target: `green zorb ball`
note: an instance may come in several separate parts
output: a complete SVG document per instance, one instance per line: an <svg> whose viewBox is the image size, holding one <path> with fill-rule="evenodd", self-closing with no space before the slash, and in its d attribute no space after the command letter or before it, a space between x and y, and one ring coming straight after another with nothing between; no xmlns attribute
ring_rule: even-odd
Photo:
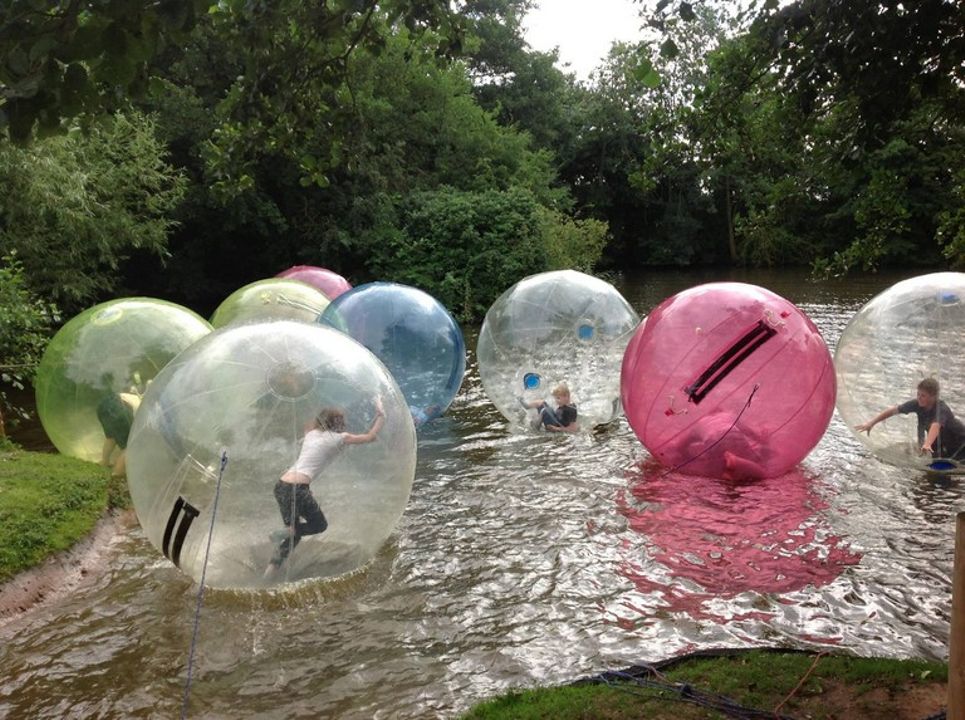
<svg viewBox="0 0 965 720"><path fill-rule="evenodd" d="M310 323L314 323L329 305L329 299L324 293L308 284L297 280L278 278L272 278L253 282L235 291L220 304L211 317L211 323L216 329L231 325L278 320L292 320Z"/></svg>
<svg viewBox="0 0 965 720"><path fill-rule="evenodd" d="M204 319L188 309L170 302L148 298L124 298L97 305L81 313L66 323L51 340L39 364L35 384L38 416L51 442L63 454L93 462L100 460L105 438L103 422L105 402L123 392L138 396L167 363L195 341L211 332L211 326Z"/></svg>

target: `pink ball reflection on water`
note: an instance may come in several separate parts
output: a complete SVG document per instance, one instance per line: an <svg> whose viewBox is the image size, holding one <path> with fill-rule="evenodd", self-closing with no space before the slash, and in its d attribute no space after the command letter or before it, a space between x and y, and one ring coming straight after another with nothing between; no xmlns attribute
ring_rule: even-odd
<svg viewBox="0 0 965 720"><path fill-rule="evenodd" d="M351 289L352 285L342 276L330 270L320 267L304 265L297 265L280 272L276 277L298 280L311 285L325 294L331 301Z"/></svg>
<svg viewBox="0 0 965 720"><path fill-rule="evenodd" d="M817 328L801 310L785 299L761 287L740 283L710 283L683 291L664 301L648 316L626 348L621 371L621 399L630 425L650 453L662 464L686 474L742 479L780 476L802 460L823 436L833 412L836 388L831 356Z"/></svg>
<svg viewBox="0 0 965 720"><path fill-rule="evenodd" d="M620 570L641 592L652 596L669 612L684 612L695 618L724 622L742 618L719 616L715 599L736 597L742 593L785 594L830 584L849 567L859 564L861 557L846 538L835 533L829 522L831 486L796 469L782 476L748 483L734 483L706 477L685 477L650 464L647 460L628 472L628 488L617 493L617 508L627 518L630 529L646 538L642 555L629 557ZM758 619L766 619L767 613L758 613Z"/></svg>

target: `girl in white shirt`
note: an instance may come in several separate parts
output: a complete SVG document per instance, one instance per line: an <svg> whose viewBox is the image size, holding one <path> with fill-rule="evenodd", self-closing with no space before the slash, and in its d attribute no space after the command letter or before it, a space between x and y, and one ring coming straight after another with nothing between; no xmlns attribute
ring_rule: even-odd
<svg viewBox="0 0 965 720"><path fill-rule="evenodd" d="M271 576L281 565L303 536L322 533L327 529L328 523L309 487L312 480L319 476L345 445L362 444L374 441L385 422L385 416L381 398L376 397L375 402L376 414L372 425L365 434L356 434L345 432L345 420L343 410L335 408L324 408L318 413L304 437L298 458L276 483L274 493L286 529L271 532L271 539L278 544L264 575Z"/></svg>

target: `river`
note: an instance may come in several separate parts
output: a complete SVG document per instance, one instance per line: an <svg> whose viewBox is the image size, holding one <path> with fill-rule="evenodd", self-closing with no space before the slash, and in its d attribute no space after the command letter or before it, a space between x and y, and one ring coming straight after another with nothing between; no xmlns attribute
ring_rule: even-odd
<svg viewBox="0 0 965 720"><path fill-rule="evenodd" d="M348 578L273 592L207 591L200 618L188 704L191 718L450 718L482 699L509 689L562 682L635 663L655 661L703 648L775 646L943 660L947 655L955 513L962 508L962 487L885 465L870 457L835 413L825 437L799 468L782 478L741 485L654 472L641 445L623 419L597 432L574 436L513 434L482 392L473 352L478 328L465 328L469 358L467 377L451 410L420 433L416 480L407 509L393 537L365 570ZM40 608L0 629L0 718L171 718L181 713L198 588L164 559L135 527L112 543L105 573L87 579L69 598ZM849 318L864 302L905 275L880 275L810 284L800 272L654 273L622 282L618 287L642 316L672 293L708 280L733 279L762 285L790 299L814 319L832 350Z"/></svg>

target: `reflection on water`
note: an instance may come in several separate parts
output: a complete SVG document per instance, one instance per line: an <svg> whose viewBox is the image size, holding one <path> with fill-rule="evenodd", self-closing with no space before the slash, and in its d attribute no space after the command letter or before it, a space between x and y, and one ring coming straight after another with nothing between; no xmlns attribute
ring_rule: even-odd
<svg viewBox="0 0 965 720"><path fill-rule="evenodd" d="M623 571L641 593L658 597L664 612L684 612L692 618L725 622L736 618L719 616L710 608L743 593L778 594L827 585L861 558L827 527L821 513L831 507L818 490L819 481L796 469L780 477L745 483L681 475L646 462L629 477L629 491L619 490L616 503L632 530L643 535L644 546L633 546ZM749 616L765 621L775 613L755 612ZM643 622L650 622L653 612L644 612Z"/></svg>
<svg viewBox="0 0 965 720"><path fill-rule="evenodd" d="M835 415L828 433L801 468L782 479L749 486L673 476L654 469L624 420L582 436L514 435L483 394L471 353L468 378L450 412L421 432L416 481L407 511L391 540L364 571L328 584L311 583L279 593L206 592L196 653L189 716L194 718L255 717L431 718L452 716L470 704L507 688L562 681L635 662L654 661L701 647L791 646L836 648L861 654L942 659L946 654L955 514L963 505L959 480L936 480L883 465L872 458ZM197 590L133 528L110 547L109 566L67 599L0 628L0 717L176 717L180 711ZM799 304L818 324L832 348L851 313L897 278L874 277L846 283L807 284L798 274L747 274L730 278L761 284ZM680 273L641 278L620 288L641 315L669 294L720 275Z"/></svg>

